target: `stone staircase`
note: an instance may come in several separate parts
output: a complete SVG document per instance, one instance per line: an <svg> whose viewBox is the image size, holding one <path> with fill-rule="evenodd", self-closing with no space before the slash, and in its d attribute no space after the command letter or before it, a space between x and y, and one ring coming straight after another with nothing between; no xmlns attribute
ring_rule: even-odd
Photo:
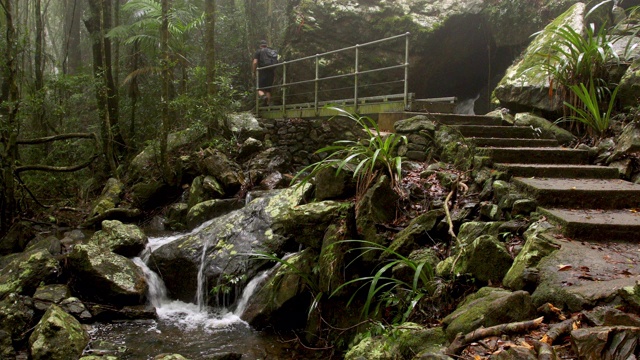
<svg viewBox="0 0 640 360"><path fill-rule="evenodd" d="M498 118L444 114L429 114L438 122L458 129L463 136L472 141L480 148L480 153L491 158L495 169L506 173L511 176L511 182L520 192L537 201L539 211L550 221L561 227L564 235L573 239L619 241L640 241L640 185L619 179L618 169L608 167L589 165L589 156L587 151L560 147L556 139L540 138L540 134L530 127L512 125Z"/></svg>

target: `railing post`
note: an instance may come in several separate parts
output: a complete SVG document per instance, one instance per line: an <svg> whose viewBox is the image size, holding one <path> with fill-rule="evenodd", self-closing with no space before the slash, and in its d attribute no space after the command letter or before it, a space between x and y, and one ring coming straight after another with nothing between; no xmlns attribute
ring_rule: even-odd
<svg viewBox="0 0 640 360"><path fill-rule="evenodd" d="M285 117L286 113L286 102L287 82L286 84L287 78L287 69L286 62L282 64L283 68L283 74L282 95L282 116Z"/></svg>
<svg viewBox="0 0 640 360"><path fill-rule="evenodd" d="M354 113L358 113L358 82L359 60L359 46L360 45L356 44L355 49L355 64L354 85Z"/></svg>
<svg viewBox="0 0 640 360"><path fill-rule="evenodd" d="M319 112L318 106L319 102L318 96L319 86L318 82L319 80L319 56L320 55L316 54L315 59L315 78L314 82L315 86L314 95L314 107L316 116L318 116Z"/></svg>
<svg viewBox="0 0 640 360"><path fill-rule="evenodd" d="M405 111L409 110L408 107L408 87L409 65L409 33L408 31L405 35L405 69L404 90L404 105Z"/></svg>
<svg viewBox="0 0 640 360"><path fill-rule="evenodd" d="M256 114L256 117L259 117L260 109L259 87L259 68L256 68L255 91Z"/></svg>

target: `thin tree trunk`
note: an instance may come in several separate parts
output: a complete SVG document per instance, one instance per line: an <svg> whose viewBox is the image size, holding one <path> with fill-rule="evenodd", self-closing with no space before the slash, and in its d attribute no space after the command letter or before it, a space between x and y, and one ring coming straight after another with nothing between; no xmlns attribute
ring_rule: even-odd
<svg viewBox="0 0 640 360"><path fill-rule="evenodd" d="M216 91L215 84L215 31L216 0L205 0L205 45L206 67L206 71L207 91L209 95L214 95Z"/></svg>
<svg viewBox="0 0 640 360"><path fill-rule="evenodd" d="M62 53L63 59L63 73L72 75L77 74L82 62L80 40L80 20L82 12L83 0L66 0L65 25L65 40L63 43L64 48Z"/></svg>
<svg viewBox="0 0 640 360"><path fill-rule="evenodd" d="M160 32L161 38L162 88L161 95L162 117L162 134L160 140L160 160L165 182L172 183L171 169L168 162L167 146L170 128L169 109L170 73L169 64L169 51L168 42L169 38L168 23L169 0L162 0L162 20Z"/></svg>

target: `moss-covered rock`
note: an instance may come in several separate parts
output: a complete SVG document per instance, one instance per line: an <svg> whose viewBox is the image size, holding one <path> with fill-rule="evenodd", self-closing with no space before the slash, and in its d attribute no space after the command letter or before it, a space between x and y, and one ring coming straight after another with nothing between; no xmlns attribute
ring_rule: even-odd
<svg viewBox="0 0 640 360"><path fill-rule="evenodd" d="M186 229L186 220L189 208L188 204L180 202L181 203L175 203L169 206L167 210L166 217L166 224L169 229L174 230L182 230Z"/></svg>
<svg viewBox="0 0 640 360"><path fill-rule="evenodd" d="M433 210L420 215L412 220L408 225L395 236L389 247L390 250L404 256L406 256L421 245L424 245L429 238L428 232L433 230L436 225L444 216L444 211L440 209L438 210ZM390 255L386 252L381 255L381 260L383 260Z"/></svg>
<svg viewBox="0 0 640 360"><path fill-rule="evenodd" d="M498 236L500 227L504 222L479 222L473 221L462 224L459 230L458 236L458 240L462 243L467 245L472 243L475 239L483 235L491 235Z"/></svg>
<svg viewBox="0 0 640 360"><path fill-rule="evenodd" d="M36 235L35 230L30 222L20 221L12 225L8 233L3 236L0 240L0 256L20 252L24 250L27 245ZM4 266L0 266L1 269Z"/></svg>
<svg viewBox="0 0 640 360"><path fill-rule="evenodd" d="M351 197L355 194L356 182L353 176L353 172L347 168L343 168L338 174L335 168L325 168L318 172L315 177L315 194L316 200L320 201L334 199L342 199Z"/></svg>
<svg viewBox="0 0 640 360"><path fill-rule="evenodd" d="M349 349L345 356L345 360L358 360L362 359L373 360L390 360L413 359L418 352L424 356L428 354L439 355L443 354L447 341L444 335L444 331L440 327L432 328L426 328L414 323L404 323L386 331L383 335L372 337L365 337Z"/></svg>
<svg viewBox="0 0 640 360"><path fill-rule="evenodd" d="M65 299L71 296L70 290L68 286L64 284L53 284L49 285L43 285L37 288L35 293L33 297L35 308L41 311L46 311L51 304L59 304Z"/></svg>
<svg viewBox="0 0 640 360"><path fill-rule="evenodd" d="M245 181L243 173L239 165L228 158L225 154L218 150L209 148L205 151L204 156L200 161L198 166L202 173L206 175L212 176L223 186L225 194L230 195L234 194L244 185Z"/></svg>
<svg viewBox="0 0 640 360"><path fill-rule="evenodd" d="M538 284L530 284L527 279L523 275L527 269L535 269L542 258L546 257L558 249L559 246L553 238L549 236L544 236L544 234L549 232L554 227L546 222L540 222L532 225L524 234L525 242L524 246L514 260L513 264L503 279L503 285L514 290L522 290L526 288L534 287Z"/></svg>
<svg viewBox="0 0 640 360"><path fill-rule="evenodd" d="M192 229L208 220L227 214L232 211L240 209L244 206L244 201L237 199L216 199L214 200L209 200L196 204L188 210L186 217L186 223L188 228Z"/></svg>
<svg viewBox="0 0 640 360"><path fill-rule="evenodd" d="M468 169L472 165L475 153L475 146L461 134L458 130L453 127L447 126L441 126L435 133L434 139L436 148L440 155L440 160L454 164L457 168Z"/></svg>
<svg viewBox="0 0 640 360"><path fill-rule="evenodd" d="M0 330L0 358L8 360L13 360L16 356L15 348L14 350L12 339L10 333L4 330Z"/></svg>
<svg viewBox="0 0 640 360"><path fill-rule="evenodd" d="M131 260L123 256L111 252L92 243L80 245L76 245L67 258L68 265L72 272L72 288L75 293L81 294L85 298L100 302L104 302L117 305L135 305L144 303L146 298L147 286L144 274L140 268Z"/></svg>
<svg viewBox="0 0 640 360"><path fill-rule="evenodd" d="M44 315L34 330L29 339L31 358L35 360L66 360L79 358L89 342L90 338L89 334L84 330L79 322L72 316L66 313L56 305L52 305Z"/></svg>
<svg viewBox="0 0 640 360"><path fill-rule="evenodd" d="M96 216L102 214L106 211L114 208L118 206L121 201L122 196L124 192L124 184L119 180L115 178L109 178L106 183L99 198L95 201L92 207L91 216Z"/></svg>
<svg viewBox="0 0 640 360"><path fill-rule="evenodd" d="M18 343L25 339L25 335L28 334L29 329L35 325L35 311L33 302L31 298L13 293L8 296L0 302L0 329L6 331L15 342Z"/></svg>
<svg viewBox="0 0 640 360"><path fill-rule="evenodd" d="M0 270L0 299L3 299L12 293L31 296L40 284L47 284L52 282L60 275L60 267L57 260L46 250L41 249L23 253L16 257L5 267Z"/></svg>
<svg viewBox="0 0 640 360"><path fill-rule="evenodd" d="M212 176L198 176L193 181L189 190L189 194L188 207L191 208L197 204L209 200L222 198L225 194L223 186Z"/></svg>
<svg viewBox="0 0 640 360"><path fill-rule="evenodd" d="M487 327L507 323L526 320L530 320L535 315L535 308L531 300L529 293L522 291L510 292L510 291L498 288L484 287L474 294L470 295L459 305L455 311L443 319L443 323L447 337L451 342L458 333L466 334L482 326Z"/></svg>
<svg viewBox="0 0 640 360"><path fill-rule="evenodd" d="M353 233L352 235L347 221L340 222L342 223L329 225L323 238L322 245L318 262L318 273L320 289L327 294L331 294L340 286L344 284L346 266L353 256L349 254L349 250L353 249L357 244L350 242L344 242L343 240L355 238ZM346 295L347 289L344 289L339 295Z"/></svg>
<svg viewBox="0 0 640 360"><path fill-rule="evenodd" d="M264 138L265 132L258 120L251 112L242 112L240 113L230 114L226 117L225 122L226 127L238 140L243 141L251 136L259 140Z"/></svg>
<svg viewBox="0 0 640 360"><path fill-rule="evenodd" d="M138 255L146 246L148 242L147 236L143 233L139 227L133 224L125 224L116 220L106 220L102 222L102 230L96 232L89 241L117 254L127 257L133 257Z"/></svg>
<svg viewBox="0 0 640 360"><path fill-rule="evenodd" d="M554 138L561 144L565 145L570 143L577 138L570 132L558 126L545 118L529 113L517 113L515 116L515 125L520 126L531 126L535 131L539 132L539 136L543 138Z"/></svg>

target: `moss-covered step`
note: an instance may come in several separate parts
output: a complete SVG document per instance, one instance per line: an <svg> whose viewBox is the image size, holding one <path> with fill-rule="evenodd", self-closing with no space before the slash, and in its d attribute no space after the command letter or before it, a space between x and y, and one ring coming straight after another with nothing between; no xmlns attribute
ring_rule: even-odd
<svg viewBox="0 0 640 360"><path fill-rule="evenodd" d="M510 138L533 139L540 138L542 137L540 133L527 126L491 126L469 125L453 125L453 127L459 131L464 137L482 137L505 138Z"/></svg>
<svg viewBox="0 0 640 360"><path fill-rule="evenodd" d="M493 167L497 170L504 172L512 176L521 177L556 178L582 178L605 179L619 179L619 172L616 168L593 165L554 164L533 164L511 163L494 163Z"/></svg>
<svg viewBox="0 0 640 360"><path fill-rule="evenodd" d="M409 119L416 116L426 116L427 118L435 123L445 125L470 125L493 126L498 126L507 124L500 118L489 116L483 116L454 114L415 112L409 112L404 111L400 112L388 112L378 114L378 123L381 128L393 130L393 124L398 121Z"/></svg>
<svg viewBox="0 0 640 360"><path fill-rule="evenodd" d="M514 148L508 147L492 147L479 149L479 154L485 156L490 156L494 163L508 163L531 164L586 164L589 159L588 151L584 150L561 148L527 147Z"/></svg>
<svg viewBox="0 0 640 360"><path fill-rule="evenodd" d="M579 179L557 178L532 178L514 177L511 182L523 192L536 199L539 205L549 207L579 207L589 209L607 209L634 208L640 206L640 185L617 179Z"/></svg>
<svg viewBox="0 0 640 360"><path fill-rule="evenodd" d="M557 225L561 226L563 234L568 237L576 239L599 241L627 241L640 242L640 213L633 209L600 210L588 209L544 208L541 207L537 210L544 215L551 222Z"/></svg>
<svg viewBox="0 0 640 360"><path fill-rule="evenodd" d="M467 139L471 140L478 147L557 147L559 144L556 139L533 139L511 138L496 138L475 137Z"/></svg>

